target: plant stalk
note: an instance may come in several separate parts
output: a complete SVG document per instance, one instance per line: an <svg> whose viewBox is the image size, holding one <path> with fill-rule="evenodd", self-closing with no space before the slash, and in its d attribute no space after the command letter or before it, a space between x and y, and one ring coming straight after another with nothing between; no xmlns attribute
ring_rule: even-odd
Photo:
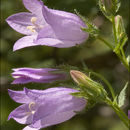
<svg viewBox="0 0 130 130"><path fill-rule="evenodd" d="M107 105L109 105L115 112L124 124L125 124L127 128L130 128L129 121L128 117L127 116L120 108L117 104L118 103L112 102L108 97L106 100Z"/></svg>

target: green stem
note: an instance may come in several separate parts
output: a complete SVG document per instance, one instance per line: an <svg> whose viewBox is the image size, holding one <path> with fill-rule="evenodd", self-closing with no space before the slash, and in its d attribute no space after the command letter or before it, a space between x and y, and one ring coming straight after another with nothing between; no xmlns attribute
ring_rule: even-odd
<svg viewBox="0 0 130 130"><path fill-rule="evenodd" d="M125 57L125 60L124 58L124 54L123 52L123 57L121 56L119 52L115 52L116 54L124 65L127 69L129 72L130 70L129 66ZM115 21L115 17L113 15L112 20L113 25L112 23L113 27L113 30L115 42L116 46L118 43L116 32ZM124 46L124 41L123 44ZM126 40L125 41L126 43ZM113 51L114 51L114 50L113 49ZM121 51L122 53L122 50Z"/></svg>
<svg viewBox="0 0 130 130"><path fill-rule="evenodd" d="M98 77L103 81L104 81L105 85L106 84L110 91L114 101L115 95L113 88L109 82L101 75L95 72L90 71L92 74Z"/></svg>
<svg viewBox="0 0 130 130"><path fill-rule="evenodd" d="M125 61L126 58L123 48L121 48L121 52L124 59Z"/></svg>
<svg viewBox="0 0 130 130"><path fill-rule="evenodd" d="M107 46L113 50L114 48L111 44L101 37L99 35L98 39L105 43Z"/></svg>
<svg viewBox="0 0 130 130"><path fill-rule="evenodd" d="M120 53L115 52L118 57L127 69L130 73L130 70L129 65L127 61L127 60L123 58L120 54Z"/></svg>
<svg viewBox="0 0 130 130"><path fill-rule="evenodd" d="M127 69L130 73L130 71L129 65L127 61L127 60L122 57L117 51L114 51L114 47L108 42L106 40L99 36L98 39L105 43L108 47L112 49L113 51L118 57Z"/></svg>
<svg viewBox="0 0 130 130"><path fill-rule="evenodd" d="M118 116L126 126L127 127L129 128L130 127L129 124L129 120L126 114L122 111L118 105L114 103L108 98L107 97L106 102L110 107L111 105L111 108L115 111Z"/></svg>
<svg viewBox="0 0 130 130"><path fill-rule="evenodd" d="M116 32L115 21L115 17L113 15L112 20L113 25L112 23L113 26L113 30L115 42L115 43L117 46L118 42L116 34Z"/></svg>

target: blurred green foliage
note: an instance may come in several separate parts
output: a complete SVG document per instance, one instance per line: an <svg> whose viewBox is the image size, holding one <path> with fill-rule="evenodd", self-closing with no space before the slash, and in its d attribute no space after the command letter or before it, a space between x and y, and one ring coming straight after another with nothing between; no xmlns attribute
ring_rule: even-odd
<svg viewBox="0 0 130 130"><path fill-rule="evenodd" d="M57 66L61 64L67 64L74 65L82 69L82 62L86 63L87 66L97 72L98 72L108 79L112 84L117 93L121 90L125 83L128 79L128 75L127 71L120 63L117 57L104 45L100 41L91 39L90 38L87 42L80 46L69 48L61 49L44 46L40 46L27 48L14 52L12 51L13 45L22 35L16 32L8 26L5 20L7 17L15 13L27 11L24 7L21 0L1 0L1 44L0 48L1 60L1 117L0 121L2 130L21 130L24 126L17 123L13 120L7 121L8 116L11 111L19 105L10 99L7 92L7 88L20 90L26 85L10 85L11 81L13 80L11 76L12 68L23 67L53 67ZM70 120L61 124L44 129L46 130L125 130L127 129L116 116L111 109L101 103L87 112L76 116ZM88 18L94 22L100 28L102 33L104 37L110 41L112 41L111 25L109 21L105 18L99 10L97 3L97 0L45 0L44 2L48 7L60 10L68 11L74 13L74 8L82 15ZM120 9L119 14L123 16L127 33L128 33L129 29L129 18L128 20L129 12L129 0L121 0L122 4ZM41 89L45 89L46 84L37 84L31 83L25 86L30 88ZM128 98L123 109L127 112L128 108Z"/></svg>

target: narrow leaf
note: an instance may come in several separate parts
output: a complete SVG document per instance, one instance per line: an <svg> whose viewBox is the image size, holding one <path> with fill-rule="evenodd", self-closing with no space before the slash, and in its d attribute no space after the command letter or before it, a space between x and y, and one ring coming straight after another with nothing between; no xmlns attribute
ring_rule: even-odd
<svg viewBox="0 0 130 130"><path fill-rule="evenodd" d="M126 95L126 89L128 85L128 81L125 85L125 86L121 91L118 97L118 103L119 107L123 106L125 101Z"/></svg>

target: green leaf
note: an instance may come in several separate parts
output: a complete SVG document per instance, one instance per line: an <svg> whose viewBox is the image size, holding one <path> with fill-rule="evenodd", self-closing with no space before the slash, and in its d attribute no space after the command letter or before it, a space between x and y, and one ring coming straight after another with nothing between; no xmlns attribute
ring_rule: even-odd
<svg viewBox="0 0 130 130"><path fill-rule="evenodd" d="M102 13L103 13L105 17L109 19L111 21L112 21L112 17L115 16L120 7L121 3L120 4L120 0L99 0L98 5L99 3L99 7Z"/></svg>
<svg viewBox="0 0 130 130"><path fill-rule="evenodd" d="M126 55L127 62L130 63L130 50L129 52L130 48L130 42L128 45L125 53Z"/></svg>
<svg viewBox="0 0 130 130"><path fill-rule="evenodd" d="M125 85L125 86L121 91L118 97L118 103L119 107L123 106L125 101L126 95L126 89L128 85L128 81Z"/></svg>

